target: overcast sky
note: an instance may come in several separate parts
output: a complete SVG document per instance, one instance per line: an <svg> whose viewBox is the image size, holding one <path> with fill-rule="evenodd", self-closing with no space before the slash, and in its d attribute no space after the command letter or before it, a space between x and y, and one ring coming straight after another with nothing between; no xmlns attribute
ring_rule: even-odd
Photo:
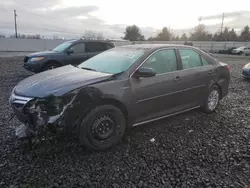
<svg viewBox="0 0 250 188"><path fill-rule="evenodd" d="M0 0L0 33L9 33L13 34L14 30L13 15L13 10L16 9L18 17L17 16L18 33L39 33L43 35L80 36L87 30L92 30L103 33L105 37L119 38L122 36L127 25L135 24L139 26L146 37L153 36L164 26L173 28L175 32L179 34L183 31L188 31L198 24L198 16L212 16L219 19L207 20L202 20L201 23L205 23L210 31L214 32L218 30L220 26L222 13L237 12L241 13L232 17L226 17L225 21L225 25L231 27L240 28L247 24L250 24L250 0L242 0L238 3L226 0L176 0L172 1L160 0L149 1L135 0L127 0L125 1L113 0L28 0Z"/></svg>

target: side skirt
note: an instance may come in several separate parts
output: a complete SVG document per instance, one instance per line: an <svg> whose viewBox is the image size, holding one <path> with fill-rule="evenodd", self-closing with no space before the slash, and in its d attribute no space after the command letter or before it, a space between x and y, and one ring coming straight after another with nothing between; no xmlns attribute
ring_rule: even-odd
<svg viewBox="0 0 250 188"><path fill-rule="evenodd" d="M172 116L186 112L199 108L201 106L196 106L185 110L170 114L156 118L155 118L141 122L133 124L133 127L136 126L143 124L149 123L155 121L166 118Z"/></svg>

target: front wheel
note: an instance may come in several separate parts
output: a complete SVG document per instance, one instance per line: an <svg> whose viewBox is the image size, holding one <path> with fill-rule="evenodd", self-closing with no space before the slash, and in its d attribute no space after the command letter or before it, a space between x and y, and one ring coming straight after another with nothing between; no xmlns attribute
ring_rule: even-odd
<svg viewBox="0 0 250 188"><path fill-rule="evenodd" d="M43 71L51 70L56 68L60 66L59 65L58 63L50 62L52 63L48 63L43 69Z"/></svg>
<svg viewBox="0 0 250 188"><path fill-rule="evenodd" d="M98 151L103 151L108 149L116 145L121 139L124 134L126 126L126 121L124 115L120 109L112 105L101 105L91 110L89 114L85 117L84 118L79 128L80 134L79 133L79 138L80 144L84 146L88 149Z"/></svg>
<svg viewBox="0 0 250 188"><path fill-rule="evenodd" d="M220 92L219 88L215 85L211 87L205 100L203 108L203 111L207 113L210 113L214 112L219 103L220 97Z"/></svg>

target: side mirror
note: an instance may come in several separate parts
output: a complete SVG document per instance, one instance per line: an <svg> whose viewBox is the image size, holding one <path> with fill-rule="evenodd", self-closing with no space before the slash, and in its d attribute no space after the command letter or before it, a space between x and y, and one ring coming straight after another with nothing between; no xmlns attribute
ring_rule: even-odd
<svg viewBox="0 0 250 188"><path fill-rule="evenodd" d="M67 50L67 53L70 54L74 53L73 48L72 50L71 48Z"/></svg>
<svg viewBox="0 0 250 188"><path fill-rule="evenodd" d="M145 67L141 67L134 73L133 77L138 77L136 78L142 77L146 78L147 77L152 77L156 75L156 71L154 69Z"/></svg>

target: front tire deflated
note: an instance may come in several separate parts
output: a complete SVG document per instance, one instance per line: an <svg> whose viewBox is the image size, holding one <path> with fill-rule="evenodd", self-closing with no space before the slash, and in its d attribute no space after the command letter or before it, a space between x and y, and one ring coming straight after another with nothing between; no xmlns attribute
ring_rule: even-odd
<svg viewBox="0 0 250 188"><path fill-rule="evenodd" d="M96 107L89 112L83 120L79 128L79 138L80 144L84 146L88 149L98 151L103 151L108 149L118 144L124 134L126 127L126 121L124 115L120 109L112 105L102 105Z"/></svg>

